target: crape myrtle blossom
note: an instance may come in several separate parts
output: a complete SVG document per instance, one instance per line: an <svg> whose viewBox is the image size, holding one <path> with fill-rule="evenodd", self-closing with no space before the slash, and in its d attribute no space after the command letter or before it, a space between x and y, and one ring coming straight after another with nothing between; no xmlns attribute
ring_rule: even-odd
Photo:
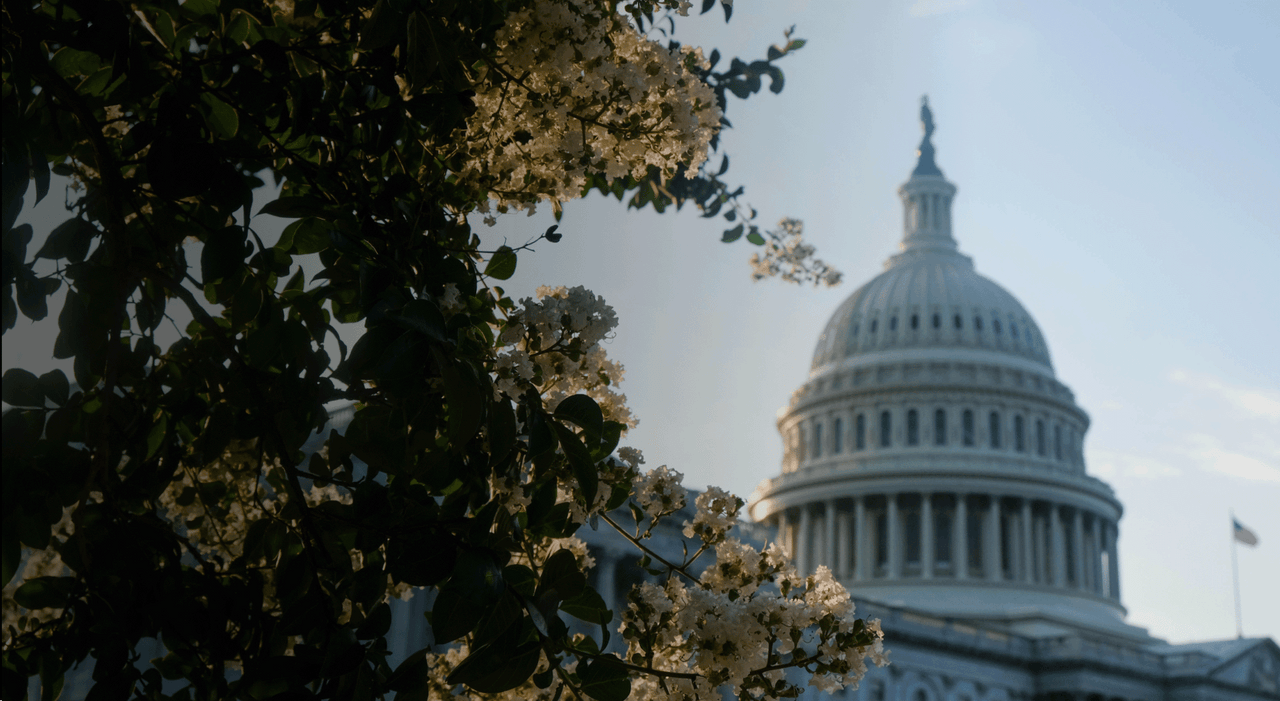
<svg viewBox="0 0 1280 701"><path fill-rule="evenodd" d="M624 376L624 367L608 358L601 343L611 338L617 323L616 313L603 299L581 286L572 288L543 286L537 289L537 301L525 297L498 334L499 345L495 367L495 390L513 398L520 396L526 389L536 388L551 412L563 399L576 394L586 394L599 404L606 418L633 427L638 424L626 404L626 397L615 389Z"/></svg>
<svg viewBox="0 0 1280 701"><path fill-rule="evenodd" d="M661 671L633 682L632 691L636 697L699 700L721 699L724 690L739 698L773 698L791 695L800 689L787 681L785 669L793 667L808 671L808 684L829 692L856 685L865 673L867 656L880 667L888 663L878 622L858 620L849 594L825 566L805 578L798 573L783 549L774 543L760 550L729 535L743 501L736 496L711 487L697 498L694 519L685 523L685 536L700 539L702 544L688 561L679 565L669 563L665 581L641 583L628 593L620 631L628 645L625 660L636 667ZM656 503L655 497L643 493L654 486L666 489L671 471L661 468L635 483L634 501ZM688 567L706 552L714 552L714 559L694 578ZM638 510L650 514L652 506Z"/></svg>
<svg viewBox="0 0 1280 701"><path fill-rule="evenodd" d="M757 281L777 275L787 282L800 283L811 280L817 285L833 286L839 284L842 274L820 259L814 258L815 248L803 241L803 224L799 219L785 218L778 223L778 230L766 232L763 253L756 253L751 256L752 278Z"/></svg>
<svg viewBox="0 0 1280 701"><path fill-rule="evenodd" d="M712 90L694 72L708 66L699 49L668 49L640 34L629 17L616 11L614 3L595 0L535 0L510 13L496 37L497 55L473 99L476 109L469 119L464 145L468 157L457 178L486 192L502 211L526 208L540 201L560 202L580 197L590 175L602 173L611 180L626 176L643 177L652 165L669 174L681 166L696 170L706 159L710 141L720 126L721 112ZM680 9L681 2L647 4Z"/></svg>

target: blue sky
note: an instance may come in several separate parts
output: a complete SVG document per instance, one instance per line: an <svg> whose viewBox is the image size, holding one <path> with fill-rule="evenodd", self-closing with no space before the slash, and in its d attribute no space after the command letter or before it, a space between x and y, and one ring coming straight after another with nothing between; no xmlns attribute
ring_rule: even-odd
<svg viewBox="0 0 1280 701"><path fill-rule="evenodd" d="M829 315L897 249L902 212L895 192L914 164L919 96L928 93L935 113L938 164L959 189L953 214L955 236L978 270L1011 291L1035 317L1048 342L1056 371L1094 422L1085 440L1088 471L1112 484L1127 510L1120 526L1121 586L1130 621L1174 642L1234 637L1229 510L1260 536L1260 544L1238 552L1245 634L1280 635L1280 481L1280 141L1279 2L1124 2L1035 3L931 0L896 2L738 2L727 28L718 12L680 24L676 39L755 59L792 24L809 45L783 62L787 89L729 107L731 171L766 224L788 215L802 219L819 255L846 273L844 285L820 290L749 280L750 244L719 244L720 222L682 213L625 212L616 201L595 197L568 205L561 226L565 239L523 256L507 290L524 297L540 284L585 285L614 305L622 322L607 351L628 368L623 388L642 424L625 441L644 450L650 468L665 463L685 473L688 487L720 485L745 495L781 468L775 413L806 378L812 349ZM46 370L53 328L20 324L4 338L4 366ZM487 242L522 243L551 224L549 211L534 216L508 215L483 234ZM42 237L59 219L57 190L38 211L24 215ZM254 223L269 231L279 223L265 216Z"/></svg>

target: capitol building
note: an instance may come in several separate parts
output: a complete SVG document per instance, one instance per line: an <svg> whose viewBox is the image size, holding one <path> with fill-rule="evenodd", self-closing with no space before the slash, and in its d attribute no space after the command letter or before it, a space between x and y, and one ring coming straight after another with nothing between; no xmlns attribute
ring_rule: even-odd
<svg viewBox="0 0 1280 701"><path fill-rule="evenodd" d="M1126 621L1120 594L1117 537L1124 508L1108 485L1087 473L1082 446L1090 420L1067 385L1056 377L1046 337L1030 313L1003 287L978 273L953 236L952 205L957 190L935 163L932 115L926 102L920 111L925 133L911 177L897 190L905 212L901 249L886 260L884 272L858 288L837 308L818 338L808 379L777 419L785 450L781 475L761 484L748 502L749 517L791 550L802 572L826 565L854 593L860 616L883 618L892 665L870 672L861 689L836 697L870 701L1159 700L1280 699L1280 648L1267 637L1170 646Z"/></svg>

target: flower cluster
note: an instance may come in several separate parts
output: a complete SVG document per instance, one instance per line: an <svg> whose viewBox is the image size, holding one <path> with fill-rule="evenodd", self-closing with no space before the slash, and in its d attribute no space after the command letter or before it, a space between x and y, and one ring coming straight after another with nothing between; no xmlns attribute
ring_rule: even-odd
<svg viewBox="0 0 1280 701"><path fill-rule="evenodd" d="M663 583L645 582L629 591L620 630L628 645L625 660L635 666L660 672L632 681L636 698L667 698L697 701L723 698L725 687L737 698L786 697L800 690L788 680L787 669L794 668L809 672L807 683L828 692L856 685L866 671L866 658L881 666L888 663L878 622L857 620L849 594L825 566L806 578L797 573L784 549L774 543L760 550L729 535L743 500L713 487L697 497L694 519L685 523L685 535L703 540L700 549L683 565L673 567ZM648 492L656 486L665 491L674 472L662 468L637 481L634 499L650 506L660 500ZM688 567L698 556L712 549L716 558L695 578Z"/></svg>
<svg viewBox="0 0 1280 701"><path fill-rule="evenodd" d="M544 286L537 289L538 300L522 299L520 309L513 313L499 335L499 343L503 345L496 357L496 390L516 398L527 388L536 387L548 409L553 411L562 400L576 394L586 394L599 404L606 418L633 427L638 423L626 405L626 397L614 388L623 379L624 367L608 358L602 345L617 325L617 317L612 307L590 291L580 286L570 289Z"/></svg>
<svg viewBox="0 0 1280 701"><path fill-rule="evenodd" d="M465 148L471 152L458 178L485 190L501 210L526 207L540 201L558 202L580 197L590 175L602 173L610 179L644 176L652 165L670 174L680 165L695 169L706 159L709 142L720 127L721 112L712 91L695 73L707 65L700 50L667 49L642 35L626 16L615 11L613 3L596 0L535 0L509 15L496 37L498 56L474 99L476 110L469 119Z"/></svg>
<svg viewBox="0 0 1280 701"><path fill-rule="evenodd" d="M778 230L767 232L763 254L753 254L750 260L753 280L759 281L764 278L778 276L789 282L800 283L811 281L816 285L836 286L840 282L842 274L819 259L814 258L815 248L803 241L803 223L798 219L785 218L780 221Z"/></svg>

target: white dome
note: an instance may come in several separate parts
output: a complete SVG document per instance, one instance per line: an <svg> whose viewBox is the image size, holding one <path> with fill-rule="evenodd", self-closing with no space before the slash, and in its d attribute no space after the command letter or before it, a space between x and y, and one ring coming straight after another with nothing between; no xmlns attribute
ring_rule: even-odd
<svg viewBox="0 0 1280 701"><path fill-rule="evenodd" d="M953 251L908 251L889 260L888 269L852 293L832 315L818 341L812 361L812 375L881 360L887 351L901 357L904 351L922 358L940 350L948 358L955 358L957 350L967 349L971 355L988 355L987 360L1053 375L1048 348L1037 324L1020 303L999 285L974 271L971 259Z"/></svg>

